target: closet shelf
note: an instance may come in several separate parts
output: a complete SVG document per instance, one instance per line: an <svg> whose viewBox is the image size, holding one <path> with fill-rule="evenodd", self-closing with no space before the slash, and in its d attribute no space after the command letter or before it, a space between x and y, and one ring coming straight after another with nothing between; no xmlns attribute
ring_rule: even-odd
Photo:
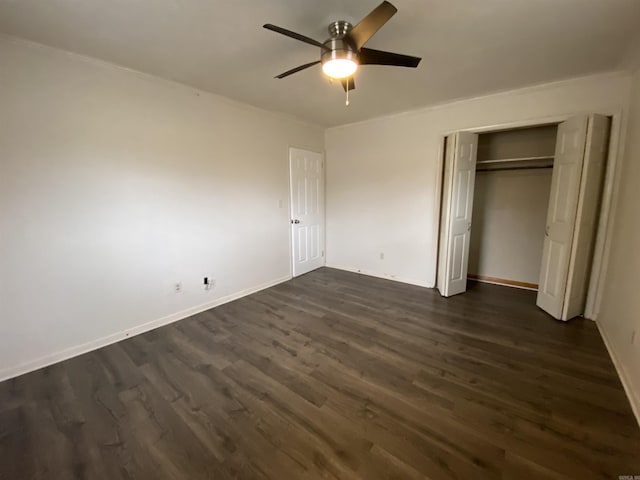
<svg viewBox="0 0 640 480"><path fill-rule="evenodd" d="M480 172L512 170L548 169L553 167L553 156L536 156L534 157L525 157L502 159L497 159L478 161L476 167L476 171Z"/></svg>
<svg viewBox="0 0 640 480"><path fill-rule="evenodd" d="M553 160L555 156L536 156L534 157L522 157L516 158L498 159L494 159L477 161L477 165L493 164L506 163L523 162L536 161Z"/></svg>

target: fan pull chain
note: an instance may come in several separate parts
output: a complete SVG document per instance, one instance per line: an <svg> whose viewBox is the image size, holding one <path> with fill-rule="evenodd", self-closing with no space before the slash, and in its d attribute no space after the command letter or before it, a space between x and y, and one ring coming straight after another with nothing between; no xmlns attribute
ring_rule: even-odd
<svg viewBox="0 0 640 480"><path fill-rule="evenodd" d="M348 106L350 105L349 98L349 78L347 78L346 83L347 86L346 91L346 100L345 105Z"/></svg>

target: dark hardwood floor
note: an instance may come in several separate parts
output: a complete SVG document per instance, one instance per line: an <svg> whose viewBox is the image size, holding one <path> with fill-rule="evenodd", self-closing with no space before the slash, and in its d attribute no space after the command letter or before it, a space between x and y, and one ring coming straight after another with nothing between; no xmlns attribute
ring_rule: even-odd
<svg viewBox="0 0 640 480"><path fill-rule="evenodd" d="M0 479L7 479L373 479L617 479L619 475L640 474L640 431L594 322L577 319L568 323L556 322L535 307L535 293L483 284L472 284L469 293L446 300L431 290L329 269L323 269L157 330L0 384Z"/></svg>

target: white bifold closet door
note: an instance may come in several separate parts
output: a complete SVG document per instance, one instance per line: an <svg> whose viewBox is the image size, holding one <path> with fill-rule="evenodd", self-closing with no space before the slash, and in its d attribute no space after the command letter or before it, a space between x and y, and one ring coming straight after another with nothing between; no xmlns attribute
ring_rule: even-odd
<svg viewBox="0 0 640 480"><path fill-rule="evenodd" d="M465 292L466 290L473 204L478 138L477 134L465 132L459 132L447 137L447 154L445 159L441 217L440 248L437 285L441 295L446 297Z"/></svg>
<svg viewBox="0 0 640 480"><path fill-rule="evenodd" d="M609 132L609 118L599 115L574 116L559 125L553 170L537 302L538 306L558 320L567 320L584 312L590 269L595 241L596 225L604 175Z"/></svg>

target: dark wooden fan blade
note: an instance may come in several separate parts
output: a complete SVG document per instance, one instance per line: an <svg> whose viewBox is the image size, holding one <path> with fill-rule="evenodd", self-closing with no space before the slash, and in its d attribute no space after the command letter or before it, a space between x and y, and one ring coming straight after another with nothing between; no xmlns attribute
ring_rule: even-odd
<svg viewBox="0 0 640 480"><path fill-rule="evenodd" d="M386 1L384 1L356 25L348 34L353 41L357 49L359 49L386 23L397 11L396 7Z"/></svg>
<svg viewBox="0 0 640 480"><path fill-rule="evenodd" d="M281 79L298 72L302 70L306 69L317 64L321 63L321 61L315 61L302 65L301 65L276 76L275 78Z"/></svg>
<svg viewBox="0 0 640 480"><path fill-rule="evenodd" d="M417 57L388 52L365 48L361 48L358 56L360 65L384 65L408 67L416 68L422 59Z"/></svg>
<svg viewBox="0 0 640 480"><path fill-rule="evenodd" d="M322 48L327 48L321 43L315 40L305 36L289 30L270 24L266 24L262 26L264 28L289 37L306 43L312 45Z"/></svg>
<svg viewBox="0 0 640 480"><path fill-rule="evenodd" d="M355 84L354 79L353 77L349 77L347 78L341 80L341 81L343 88L345 91L350 90L354 90L355 88Z"/></svg>

